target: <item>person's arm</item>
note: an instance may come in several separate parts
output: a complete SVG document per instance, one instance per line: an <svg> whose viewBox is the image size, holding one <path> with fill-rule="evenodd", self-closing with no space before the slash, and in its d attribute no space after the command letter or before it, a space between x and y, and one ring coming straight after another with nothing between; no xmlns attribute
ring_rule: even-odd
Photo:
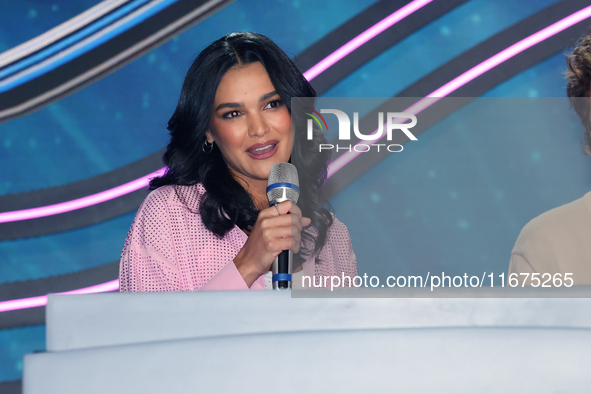
<svg viewBox="0 0 591 394"><path fill-rule="evenodd" d="M222 241L208 230L198 216L191 215L187 217L173 214L178 210L176 201L168 201L172 196L165 190L157 189L148 196L140 208L127 237L120 264L120 288L121 292L217 290L265 289L263 274L269 270L275 256L282 250L296 245L299 250L299 237L292 237L292 233L301 231L302 221L287 214L291 209L290 202L281 203L278 207L282 211L280 216L276 207L262 211L246 243L236 252L231 251L243 241L230 233ZM197 257L194 253L205 253ZM303 224L310 224L307 218ZM192 272L187 276L187 269Z"/></svg>
<svg viewBox="0 0 591 394"><path fill-rule="evenodd" d="M200 289L205 291L218 290L265 290L265 282L263 276L259 276L254 281L250 287L247 284L233 261L230 261L215 275Z"/></svg>
<svg viewBox="0 0 591 394"><path fill-rule="evenodd" d="M528 280L526 280L525 285L531 285L531 274L536 272L527 259L527 257L518 252L514 252L511 254L511 258L507 276L505 286L510 287L510 278L513 277L517 278L519 286L521 286L523 282L523 275L520 278L520 274L528 274L527 276Z"/></svg>
<svg viewBox="0 0 591 394"><path fill-rule="evenodd" d="M241 242L231 236L223 240L219 239L208 230L198 216L191 212L188 217L177 214L180 206L183 210L185 205L179 205L169 189L163 188L151 193L142 204L129 231L120 260L120 292L190 291L199 290L240 290L249 288L238 272L232 260L232 245ZM265 289L264 278L253 282L250 289ZM185 266L185 271L191 271L191 275L184 275L180 268ZM180 234L176 234L174 229L183 229ZM206 254L195 256L196 250ZM213 275L217 267L223 267ZM208 280L208 273L213 276Z"/></svg>
<svg viewBox="0 0 591 394"><path fill-rule="evenodd" d="M537 274L537 276L545 274L553 274L559 271L554 248L554 240L552 232L552 223L547 223L543 216L530 221L521 231L512 251L506 282L506 286L510 286L510 278L518 279L512 281L513 284L517 283L521 288L525 281L525 286L532 286L532 274ZM533 284L539 284L537 280Z"/></svg>
<svg viewBox="0 0 591 394"><path fill-rule="evenodd" d="M310 224L310 219L301 217L301 213L298 207L289 201L285 201L275 206L261 210L255 224L250 230L250 234L246 242L233 260L224 266L207 284L203 286L201 290L232 290L261 289L265 288L263 275L270 270L273 260L283 250L292 249L296 254L300 247L300 236L302 227Z"/></svg>

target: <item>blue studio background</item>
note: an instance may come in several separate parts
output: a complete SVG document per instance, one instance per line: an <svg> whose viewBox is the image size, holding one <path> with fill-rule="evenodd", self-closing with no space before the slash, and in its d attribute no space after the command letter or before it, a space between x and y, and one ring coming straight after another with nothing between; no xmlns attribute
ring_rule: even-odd
<svg viewBox="0 0 591 394"><path fill-rule="evenodd" d="M578 198L591 189L591 163L581 152L581 127L574 121L561 130L540 134L538 128L523 124L518 135L499 137L487 130L461 127L471 110L469 105L423 133L413 148L382 161L331 199L339 219L348 226L359 265L359 272L383 276L417 274L416 268L434 266L451 273L502 272L507 270L511 249L522 227L540 213ZM24 116L0 123L0 197L65 185L115 170L161 150L167 143L166 123L175 107L185 73L197 53L214 40L232 31L255 31L268 36L293 58L376 2L369 0L324 1L310 0L237 0L131 63L68 96ZM558 2L554 0L468 0L403 38L324 91L324 97L392 97L463 53L517 23ZM47 235L0 241L0 286L78 272L118 260L134 212L92 225ZM4 0L0 4L0 53L10 49L49 30L99 3L95 0L65 1ZM484 92L483 97L566 97L564 73L567 48L563 48ZM0 383L22 379L22 354L45 350L44 325L34 325L0 329ZM482 206L494 207L494 222L482 218ZM550 110L572 115L567 104Z"/></svg>

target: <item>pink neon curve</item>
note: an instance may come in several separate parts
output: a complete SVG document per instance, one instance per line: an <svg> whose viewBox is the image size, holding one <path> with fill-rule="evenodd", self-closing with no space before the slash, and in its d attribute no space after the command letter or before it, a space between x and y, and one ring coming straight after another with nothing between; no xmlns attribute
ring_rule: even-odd
<svg viewBox="0 0 591 394"><path fill-rule="evenodd" d="M0 223L19 221L54 215L83 208L113 199L147 186L150 178L161 175L165 168L128 183L99 193L74 200L48 206L8 212L0 213ZM393 13L362 33L341 47L304 73L304 76L310 81L356 49L398 22L434 0L415 0Z"/></svg>
<svg viewBox="0 0 591 394"><path fill-rule="evenodd" d="M13 300L0 302L0 312L3 312L21 309L44 306L48 303L48 297L46 296L40 296ZM97 285L71 291L56 294L87 294L114 291L119 289L119 280L114 280L112 281Z"/></svg>
<svg viewBox="0 0 591 394"><path fill-rule="evenodd" d="M309 82L349 54L375 37L392 26L434 0L414 0L366 30L351 40L304 73L305 77Z"/></svg>
<svg viewBox="0 0 591 394"><path fill-rule="evenodd" d="M54 215L79 209L98 204L121 196L143 188L147 187L150 179L155 177L160 176L165 172L165 167L145 176L111 189L81 198L65 202L36 208L0 213L0 223L24 220Z"/></svg>
<svg viewBox="0 0 591 394"><path fill-rule="evenodd" d="M432 105L440 99L448 95L481 75L525 50L586 19L591 17L591 5L523 39L477 65L452 80L431 93L402 112L416 115ZM339 157L329 165L327 177L329 178L358 156L361 153L353 150L344 154Z"/></svg>
<svg viewBox="0 0 591 394"><path fill-rule="evenodd" d="M448 95L462 86L493 68L505 61L525 50L583 20L591 17L591 5L533 34L502 51L460 75L405 110L403 112L411 113L416 115L436 102L441 98ZM36 297L0 302L0 312L46 305L47 301L47 296ZM91 287L72 291L63 294L81 294L105 291L113 291L119 289L119 282L116 280ZM355 152L350 154L344 154L328 166L328 177L333 175L356 157L359 153ZM140 179L147 178L158 171ZM88 289L106 289L95 291Z"/></svg>

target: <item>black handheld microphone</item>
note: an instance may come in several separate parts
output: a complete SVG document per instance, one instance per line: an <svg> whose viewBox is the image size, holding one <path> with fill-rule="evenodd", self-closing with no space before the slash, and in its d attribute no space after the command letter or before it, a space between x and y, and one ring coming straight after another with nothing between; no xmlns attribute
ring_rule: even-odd
<svg viewBox="0 0 591 394"><path fill-rule="evenodd" d="M289 200L296 204L300 194L298 174L296 167L289 163L280 162L275 164L270 170L266 192L271 206L284 201ZM272 279L273 289L287 289L291 288L292 263L293 254L291 250L283 250L275 259L272 266Z"/></svg>

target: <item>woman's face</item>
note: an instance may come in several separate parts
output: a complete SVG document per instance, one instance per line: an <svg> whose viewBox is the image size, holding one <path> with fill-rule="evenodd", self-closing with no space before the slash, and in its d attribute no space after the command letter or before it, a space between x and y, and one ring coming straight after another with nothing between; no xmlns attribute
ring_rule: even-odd
<svg viewBox="0 0 591 394"><path fill-rule="evenodd" d="M291 117L286 105L277 93L264 66L259 61L248 65L232 68L225 73L216 91L207 139L210 143L215 141L235 179L240 179L252 186L262 180L266 184L271 167L278 162L288 162L292 148Z"/></svg>

